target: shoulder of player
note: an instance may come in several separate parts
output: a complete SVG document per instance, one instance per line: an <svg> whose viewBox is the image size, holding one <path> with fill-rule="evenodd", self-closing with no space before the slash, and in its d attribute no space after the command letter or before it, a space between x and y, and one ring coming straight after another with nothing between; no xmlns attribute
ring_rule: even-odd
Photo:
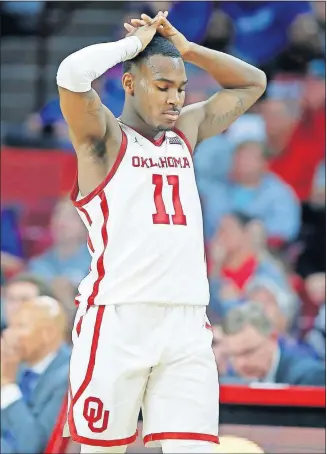
<svg viewBox="0 0 327 454"><path fill-rule="evenodd" d="M199 114L196 108L194 108L194 104L183 108L179 118L178 119L175 126L175 130L182 133L182 137L184 141L188 142L193 151L197 144L198 138L198 126L200 122Z"/></svg>

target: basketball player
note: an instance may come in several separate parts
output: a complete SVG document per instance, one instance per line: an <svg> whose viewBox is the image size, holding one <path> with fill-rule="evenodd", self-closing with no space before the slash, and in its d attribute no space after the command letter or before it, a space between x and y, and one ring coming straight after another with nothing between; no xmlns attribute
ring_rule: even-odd
<svg viewBox="0 0 327 454"><path fill-rule="evenodd" d="M261 71L231 56L205 48L190 42L169 23L166 13L161 12L153 19L145 15L124 26L130 34L118 42L91 45L70 55L60 65L57 75L62 112L69 126L72 142L77 153L78 173L72 196L72 200L89 232L88 244L92 259L90 272L80 284L77 299L79 306L73 334L74 343L70 371L70 396L68 424L72 439L81 444L81 453L123 453L136 438L136 427L140 406L143 414L143 437L146 446L161 446L164 453L211 453L218 442L218 383L214 355L211 348L212 334L205 314L209 298L203 238L201 208L195 180L192 159L194 147L203 140L223 131L255 102L266 89L266 77ZM124 61L122 83L125 93L125 104L120 118L115 118L92 88L92 82L110 68ZM224 89L206 101L183 107L187 82L184 61L191 62L211 74Z"/></svg>

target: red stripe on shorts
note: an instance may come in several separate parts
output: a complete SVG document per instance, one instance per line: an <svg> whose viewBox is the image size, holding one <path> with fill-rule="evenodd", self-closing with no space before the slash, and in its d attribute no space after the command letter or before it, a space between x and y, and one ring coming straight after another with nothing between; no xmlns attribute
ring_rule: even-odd
<svg viewBox="0 0 327 454"><path fill-rule="evenodd" d="M73 398L71 386L69 383L70 400L70 404L68 414L68 419L69 427L73 440L77 441L73 436L77 435L76 429L73 418L73 408L76 403L88 386L91 381L95 365L96 355L97 350L99 341L100 334L100 330L104 314L105 306L100 306L97 308L97 312L94 329L91 346L90 356L85 377L81 385Z"/></svg>
<svg viewBox="0 0 327 454"><path fill-rule="evenodd" d="M68 422L70 433L72 440L78 443L94 446L100 446L107 447L128 445L134 442L137 437L137 432L128 438L108 440L92 439L78 435L73 416L73 408L74 406L85 391L91 381L96 361L96 355L99 342L100 333L104 312L106 306L102 305L103 306L98 306L91 347L91 351L87 369L85 377L81 385L73 397L70 380L69 383L69 389L70 403L68 413Z"/></svg>
<svg viewBox="0 0 327 454"><path fill-rule="evenodd" d="M76 325L76 332L78 337L79 337L81 330L82 324L84 317L86 314L90 306L88 306L84 315L81 316L77 324Z"/></svg>
<svg viewBox="0 0 327 454"><path fill-rule="evenodd" d="M160 441L162 440L169 439L192 440L212 442L213 443L219 444L219 439L217 435L203 434L199 433L179 432L164 432L151 434L146 435L143 439L145 445L150 442Z"/></svg>

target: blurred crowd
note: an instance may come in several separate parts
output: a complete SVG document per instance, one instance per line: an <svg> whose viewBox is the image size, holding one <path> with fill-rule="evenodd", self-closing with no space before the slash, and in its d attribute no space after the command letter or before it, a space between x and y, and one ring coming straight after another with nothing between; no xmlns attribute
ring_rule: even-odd
<svg viewBox="0 0 327 454"><path fill-rule="evenodd" d="M169 9L170 21L190 39L214 49L231 53L263 69L268 77L268 89L263 98L223 134L202 142L195 150L194 162L204 219L204 235L211 296L208 314L214 334L213 346L221 383L283 383L295 385L325 386L326 305L325 106L325 2L297 2L244 1L204 2L126 2L126 18L138 17L141 11L153 16L159 9ZM66 388L71 332L76 309L74 300L79 282L88 272L90 258L86 243L86 232L67 195L57 200L46 228L50 241L44 242L37 255L25 252L12 245L13 227L1 233L1 413L3 420L1 431L1 453L42 452L57 417ZM21 127L9 129L6 144L61 149L69 154L72 150L57 99L51 99L41 110L30 115ZM96 82L95 87L105 104L118 116L123 104L124 94L120 85L121 68L117 66ZM189 65L187 69L190 80L186 103L201 102L220 87L200 70ZM123 33L118 27L108 39L120 39ZM10 8L15 2L2 2ZM8 207L3 207L3 221ZM22 10L14 12L25 17ZM29 438L28 433L39 434Z"/></svg>

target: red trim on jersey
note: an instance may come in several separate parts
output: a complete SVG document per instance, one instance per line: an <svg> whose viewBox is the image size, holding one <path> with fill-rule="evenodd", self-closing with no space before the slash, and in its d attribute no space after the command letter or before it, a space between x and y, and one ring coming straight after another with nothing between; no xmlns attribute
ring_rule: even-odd
<svg viewBox="0 0 327 454"><path fill-rule="evenodd" d="M89 235L87 238L87 243L91 251L94 253L95 250L94 249L93 244Z"/></svg>
<svg viewBox="0 0 327 454"><path fill-rule="evenodd" d="M127 137L124 131L122 129L122 140L119 152L113 166L102 183L89 194L79 200L76 200L79 192L78 186L78 182L77 173L76 174L74 185L71 194L71 199L75 207L80 208L84 205L88 203L96 196L100 194L113 177L118 169L119 166L126 152L127 146Z"/></svg>
<svg viewBox="0 0 327 454"><path fill-rule="evenodd" d="M193 155L193 150L190 143L184 133L177 128L173 128L173 130L172 131L176 133L176 134L180 136L180 137L185 143L192 157Z"/></svg>
<svg viewBox="0 0 327 454"><path fill-rule="evenodd" d="M213 435L197 433L187 432L164 432L151 434L146 435L143 439L145 445L150 442L160 441L162 440L169 439L190 440L205 441L214 443L219 445L219 439L217 435Z"/></svg>
<svg viewBox="0 0 327 454"><path fill-rule="evenodd" d="M165 140L165 133L164 133L157 139L147 136L142 133L137 129L131 126L124 123L120 120L121 123L133 130L156 146L161 146L162 144Z"/></svg>
<svg viewBox="0 0 327 454"><path fill-rule="evenodd" d="M89 225L90 226L92 225L92 221L90 216L86 209L82 207L79 207L78 210L82 212L84 214ZM90 237L89 234L87 238L87 243L91 251L94 252L94 248Z"/></svg>
<svg viewBox="0 0 327 454"><path fill-rule="evenodd" d="M79 207L79 209L85 216L87 221L90 226L92 225L92 221L90 216L86 209L82 207Z"/></svg>
<svg viewBox="0 0 327 454"><path fill-rule="evenodd" d="M100 193L101 202L100 206L103 214L104 219L101 230L101 234L103 242L103 250L97 261L96 267L97 269L98 277L94 283L92 292L88 299L88 306L93 305L95 299L98 294L100 284L103 279L105 275L104 262L104 254L107 247L108 241L107 223L109 218L109 208L106 197L104 192Z"/></svg>

